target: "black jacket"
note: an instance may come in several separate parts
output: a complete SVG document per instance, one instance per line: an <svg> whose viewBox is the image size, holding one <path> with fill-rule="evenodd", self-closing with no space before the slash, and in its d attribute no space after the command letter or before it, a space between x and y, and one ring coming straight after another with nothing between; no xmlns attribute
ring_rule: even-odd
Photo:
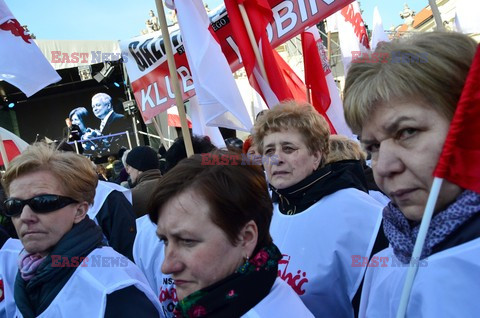
<svg viewBox="0 0 480 318"><path fill-rule="evenodd" d="M326 196L346 188L355 188L361 191L368 193L367 184L361 163L357 160L344 160L326 165L326 166L315 171L312 174L293 186L283 189L277 189L270 185L272 192L272 198L273 202L278 203L280 212L287 214L295 214L300 213L307 209L321 199Z"/></svg>
<svg viewBox="0 0 480 318"><path fill-rule="evenodd" d="M8 234L8 232L4 229L2 225L0 225L0 249L2 248L5 243L10 237Z"/></svg>
<svg viewBox="0 0 480 318"><path fill-rule="evenodd" d="M133 245L136 234L136 220L132 205L130 203L120 191L112 191L106 198L104 203L96 216L96 219L107 239L111 247L121 254L133 261Z"/></svg>
<svg viewBox="0 0 480 318"><path fill-rule="evenodd" d="M127 123L124 115L113 112L108 119L102 131L102 135L107 135L125 131L126 129L127 131Z"/></svg>

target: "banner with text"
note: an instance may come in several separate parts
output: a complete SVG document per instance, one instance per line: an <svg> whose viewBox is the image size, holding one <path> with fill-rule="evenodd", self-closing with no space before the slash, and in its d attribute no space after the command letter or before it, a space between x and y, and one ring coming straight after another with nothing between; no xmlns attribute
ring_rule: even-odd
<svg viewBox="0 0 480 318"><path fill-rule="evenodd" d="M171 85L164 45L161 32L150 33L127 40L121 40L120 45L132 86L137 104L144 120L148 120L172 106L175 102L175 97ZM299 34L307 27L314 25L352 2L351 0L269 0L273 13L273 19L266 29L273 47L276 47ZM232 34L230 22L225 8L221 7L209 12L211 23L211 30L217 38L233 72L237 70L242 66L239 51ZM170 40L172 44L177 70L177 78L180 82L183 99L186 100L195 94L193 81L184 49L180 31L178 29L170 31Z"/></svg>

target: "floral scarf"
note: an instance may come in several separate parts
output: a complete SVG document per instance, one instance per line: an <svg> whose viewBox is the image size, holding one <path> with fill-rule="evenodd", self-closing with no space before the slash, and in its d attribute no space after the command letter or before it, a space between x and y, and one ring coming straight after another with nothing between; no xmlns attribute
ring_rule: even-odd
<svg viewBox="0 0 480 318"><path fill-rule="evenodd" d="M275 245L271 245L261 249L256 255L248 260L231 275L216 283L201 290L197 291L186 297L177 304L174 313L177 318L208 317L211 318L230 317L229 318L239 317L246 313L268 295L276 279L278 270L278 262L281 258L281 253Z"/></svg>
<svg viewBox="0 0 480 318"><path fill-rule="evenodd" d="M470 190L467 190L458 196L457 200L444 210L437 213L432 218L427 234L425 242L420 258L423 259L431 255L434 247L445 240L451 234L473 216L480 211L480 195ZM419 231L420 223L417 222L411 226L410 222L391 201L384 209L383 213L384 227L385 234L393 248L395 256L403 263L409 263L412 255L415 242Z"/></svg>

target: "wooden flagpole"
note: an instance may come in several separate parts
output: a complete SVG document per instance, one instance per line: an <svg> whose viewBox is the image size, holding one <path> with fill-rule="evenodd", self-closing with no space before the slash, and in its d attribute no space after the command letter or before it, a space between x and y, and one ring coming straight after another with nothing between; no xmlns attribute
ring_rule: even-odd
<svg viewBox="0 0 480 318"><path fill-rule="evenodd" d="M331 61L331 33L332 32L328 31L327 40L327 59L330 65Z"/></svg>
<svg viewBox="0 0 480 318"><path fill-rule="evenodd" d="M179 84L173 52L167 25L164 6L162 0L156 0L157 11L159 16L159 20L166 53L169 70L171 84L174 90L175 98L178 111L181 123L182 133L186 150L187 157L194 155L192 142L188 126L185 109Z"/></svg>
<svg viewBox="0 0 480 318"><path fill-rule="evenodd" d="M3 139L0 134L0 154L3 160L4 165L5 169L8 169L9 162L6 151L3 141Z"/></svg>
<svg viewBox="0 0 480 318"><path fill-rule="evenodd" d="M251 44L254 51L255 57L260 69L260 71L267 84L269 84L269 82L266 71L265 66L261 57L257 42L256 41L254 34L253 29L251 25L250 20L243 4L239 3L238 5L244 24Z"/></svg>

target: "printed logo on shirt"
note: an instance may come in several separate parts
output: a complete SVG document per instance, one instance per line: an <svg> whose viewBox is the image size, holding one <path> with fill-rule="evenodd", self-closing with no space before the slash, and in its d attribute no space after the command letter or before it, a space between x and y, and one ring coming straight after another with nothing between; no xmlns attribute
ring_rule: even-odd
<svg viewBox="0 0 480 318"><path fill-rule="evenodd" d="M291 256L286 254L282 254L282 258L278 264L278 277L279 277L289 284L292 288L299 296L303 295L307 291L303 287L304 284L308 283L307 273L301 270L294 269L291 273L288 268L290 262Z"/></svg>
<svg viewBox="0 0 480 318"><path fill-rule="evenodd" d="M159 300L161 304L164 316L168 318L173 318L175 317L173 312L175 307L178 302L178 299L174 282L172 278L163 278L163 280L159 295Z"/></svg>
<svg viewBox="0 0 480 318"><path fill-rule="evenodd" d="M4 299L4 287L3 280L0 279L0 301L1 303Z"/></svg>

